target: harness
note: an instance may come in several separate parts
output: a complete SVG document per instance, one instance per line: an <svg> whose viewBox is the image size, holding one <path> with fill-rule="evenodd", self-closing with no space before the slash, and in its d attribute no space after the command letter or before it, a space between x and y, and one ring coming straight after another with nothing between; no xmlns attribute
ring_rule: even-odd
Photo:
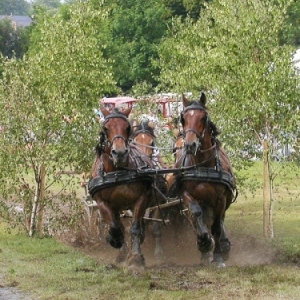
<svg viewBox="0 0 300 300"><path fill-rule="evenodd" d="M202 162L189 167L181 168L182 171L177 173L176 181L179 186L184 182L189 181L194 181L208 183L215 183L222 184L228 187L234 196L232 202L235 202L237 197L238 193L236 189L235 180L233 174L222 169L222 168L216 142L214 137L212 137L213 142L213 146L207 149L201 150L200 148L201 153L209 151L213 149L214 151L213 155L206 160ZM184 133L184 137L187 131L192 131L197 136L198 140L197 148L201 146L201 140L204 137L205 131L209 124L209 118L207 115L205 123L204 129L200 136L194 129L188 128ZM181 122L184 123L183 114L187 111L196 109L205 111L204 107L200 105L190 105L192 106L187 106L181 114ZM215 167L203 167L203 165L209 161L215 157ZM181 165L184 165L185 156L181 161Z"/></svg>
<svg viewBox="0 0 300 300"><path fill-rule="evenodd" d="M150 174L144 173L139 173L138 170L149 169L151 165L151 161L145 157L143 160L141 159L139 149L134 146L129 145L129 152L130 158L136 166L136 168L128 168L120 167L119 170L114 171L106 173L103 169L103 165L98 171L99 175L91 179L88 184L88 190L92 197L94 197L95 193L105 188L137 182L142 182L150 184L153 182L153 178ZM123 139L127 145L128 141L121 135L117 135L113 137L112 141L108 141L106 134L104 134L104 139L103 143L110 148L114 139L119 138ZM124 120L128 121L124 115L117 113L113 113L105 117L104 124L111 118L120 118ZM103 153L100 155L107 155L109 154ZM100 147L102 148L102 144Z"/></svg>
<svg viewBox="0 0 300 300"><path fill-rule="evenodd" d="M143 181L150 184L152 183L153 179L150 175L144 174L140 174L135 170L121 170L119 171L111 172L104 175L98 176L90 180L88 184L88 190L92 197L94 197L95 193L102 189L119 185L127 184L139 181Z"/></svg>

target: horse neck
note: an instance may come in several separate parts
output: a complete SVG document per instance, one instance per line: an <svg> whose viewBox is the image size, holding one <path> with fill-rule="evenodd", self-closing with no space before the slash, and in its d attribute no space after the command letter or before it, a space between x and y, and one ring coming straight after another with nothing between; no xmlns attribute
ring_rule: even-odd
<svg viewBox="0 0 300 300"><path fill-rule="evenodd" d="M197 151L195 158L196 163L201 164L203 163L204 168L205 167L215 167L216 163L215 152L216 143L212 140L211 135L207 133L205 135L201 141L201 146Z"/></svg>

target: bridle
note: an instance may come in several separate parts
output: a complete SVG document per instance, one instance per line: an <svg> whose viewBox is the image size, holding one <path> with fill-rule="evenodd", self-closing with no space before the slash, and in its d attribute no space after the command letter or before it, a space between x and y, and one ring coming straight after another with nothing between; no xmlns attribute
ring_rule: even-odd
<svg viewBox="0 0 300 300"><path fill-rule="evenodd" d="M134 140L139 134L143 133L149 136L154 140L156 138L154 134L152 134L149 130L145 129L144 124L141 124L142 128L137 130L132 134L131 133L130 139L130 143L134 145L141 146L152 149L156 148L152 142L152 146L151 146L144 144L138 142Z"/></svg>
<svg viewBox="0 0 300 300"><path fill-rule="evenodd" d="M187 128L187 129L183 131L183 137L185 138L187 133L189 132L193 132L196 135L197 139L196 143L196 147L194 155L196 155L196 152L199 150L203 153L211 150L216 147L215 142L213 146L207 149L201 150L203 149L200 149L202 144L201 142L203 139L205 135L206 129L208 128L209 124L209 117L207 114L206 110L203 106L199 105L189 105L191 106L187 106L181 113L181 121L183 128L184 126L184 119L183 117L186 112L190 110L200 110L205 112L205 121L204 128L201 134L198 133L195 129L191 128Z"/></svg>
<svg viewBox="0 0 300 300"><path fill-rule="evenodd" d="M111 155L113 142L117 139L122 139L124 142L126 146L127 149L129 144L129 139L124 137L123 135L118 134L112 137L111 142L108 138L105 130L102 130L102 131L104 135L104 142L106 145L110 150L110 153ZM118 118L123 120L127 122L129 126L129 133L130 131L130 124L126 116L122 115L123 114L112 113L105 117L104 121L103 122L103 127L109 120L110 119L114 118Z"/></svg>

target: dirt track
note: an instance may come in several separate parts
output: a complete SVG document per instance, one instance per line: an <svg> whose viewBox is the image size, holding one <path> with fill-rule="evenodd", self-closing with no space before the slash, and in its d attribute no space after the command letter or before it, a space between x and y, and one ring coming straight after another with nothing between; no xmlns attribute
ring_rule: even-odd
<svg viewBox="0 0 300 300"><path fill-rule="evenodd" d="M190 226L186 225L183 229L177 229L171 226L162 228L162 241L165 257L165 262L157 261L154 255L154 240L151 234L151 228L146 229L146 237L142 247L142 252L145 258L146 267L158 266L160 264L174 266L195 266L199 265L201 255L196 246L196 238ZM249 236L239 236L238 234L227 231L231 244L231 249L229 261L226 261L226 266L242 266L268 264L274 260L275 256L275 250L268 245L262 243ZM80 247L84 252L93 257L100 262L105 263L114 264L119 251L106 243L104 236L99 242L89 244L81 246Z"/></svg>
<svg viewBox="0 0 300 300"><path fill-rule="evenodd" d="M14 282L9 285L11 286L5 286L1 284L1 273L0 275L0 299L3 300L33 300L28 295L23 293L18 290L16 286L19 284L15 282Z"/></svg>

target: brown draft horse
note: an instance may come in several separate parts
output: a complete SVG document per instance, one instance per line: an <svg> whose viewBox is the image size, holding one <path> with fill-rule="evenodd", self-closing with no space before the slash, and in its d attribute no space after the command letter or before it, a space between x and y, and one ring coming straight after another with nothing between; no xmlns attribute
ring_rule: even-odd
<svg viewBox="0 0 300 300"><path fill-rule="evenodd" d="M209 260L213 265L220 267L225 267L224 261L228 256L230 249L230 243L226 235L224 227L225 212L237 197L235 181L229 159L216 137L219 133L215 125L209 118L206 106L206 95L202 93L199 101L188 101L183 94L183 110L181 114L181 122L183 127L184 141L184 147L178 151L175 166L175 168L181 168L182 171L178 174L177 179L180 191L180 195L185 205L188 209L197 237L197 245L198 249L202 254L202 262L206 264ZM211 261L210 255L213 250L213 257Z"/></svg>
<svg viewBox="0 0 300 300"><path fill-rule="evenodd" d="M158 207L153 212L149 211L149 216L146 212L145 218L150 217L151 213L152 225L152 234L155 241L155 248L154 253L155 257L159 260L164 260L165 258L161 240L162 235L161 232L161 225L165 222L164 218L165 216L162 209L159 209L159 205L166 202L167 183L163 175L157 174L154 179L154 185L152 191L151 203L150 203L152 207ZM132 147L135 147L141 151L141 157L147 156L145 157L152 159L154 167L155 169L159 168L158 162L154 159L154 161L152 158L154 153L156 134L155 136L154 130L155 124L148 120L140 123L136 120L132 120L131 123L132 127L131 142L130 142Z"/></svg>
<svg viewBox="0 0 300 300"><path fill-rule="evenodd" d="M96 201L104 222L110 227L106 239L112 247L120 249L124 244L124 226L120 218L121 212L125 210L131 210L133 214L130 228L131 246L131 250L127 258L128 265L134 267L143 267L145 263L140 247L144 240L145 235L143 218L151 198L151 185L153 181L152 177L146 174L142 175L138 174L137 169L153 168L151 160L145 157L141 158L141 153L135 147L131 147L129 141L131 130L131 126L128 120L128 116L131 111L131 107L121 112L117 108L110 112L101 105L101 111L105 118L100 135L100 140L99 144L96 148L96 157L91 172L91 179L89 183L89 191L94 200ZM118 257L119 261L125 261L124 257Z"/></svg>

